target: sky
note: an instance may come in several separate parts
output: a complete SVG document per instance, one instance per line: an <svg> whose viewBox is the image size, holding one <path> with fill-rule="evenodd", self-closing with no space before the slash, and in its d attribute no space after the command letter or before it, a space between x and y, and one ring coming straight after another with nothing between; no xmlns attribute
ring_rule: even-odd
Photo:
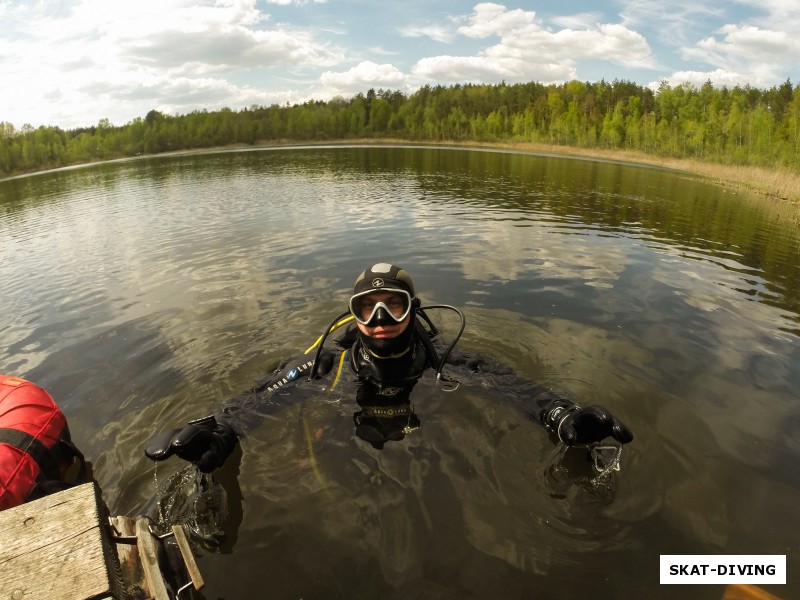
<svg viewBox="0 0 800 600"><path fill-rule="evenodd" d="M65 129L92 126L105 119L114 125L124 125L154 109L167 114L185 114L198 110L235 109L347 97L373 89L398 90L408 95L425 85L469 83L599 81L626 80L656 88L664 80L674 86L687 82L699 86L709 80L719 86L749 85L765 89L785 82L800 83L800 0L509 0L503 3L448 0L405 1L341 0L0 0L0 121L15 126L57 126Z"/></svg>

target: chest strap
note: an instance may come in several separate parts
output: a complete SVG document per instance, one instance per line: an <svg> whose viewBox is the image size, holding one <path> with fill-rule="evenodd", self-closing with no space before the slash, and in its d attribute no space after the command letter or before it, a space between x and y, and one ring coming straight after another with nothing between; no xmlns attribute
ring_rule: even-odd
<svg viewBox="0 0 800 600"><path fill-rule="evenodd" d="M58 444L49 450L39 439L25 432L9 428L0 428L0 442L9 445L22 451L28 454L36 461L43 476L48 479L58 479L61 461L58 459L63 457L64 453L58 451Z"/></svg>

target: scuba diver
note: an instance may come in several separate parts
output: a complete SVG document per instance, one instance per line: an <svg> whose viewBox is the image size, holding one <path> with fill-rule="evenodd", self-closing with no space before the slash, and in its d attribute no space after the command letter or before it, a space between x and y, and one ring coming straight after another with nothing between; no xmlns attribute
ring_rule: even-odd
<svg viewBox="0 0 800 600"><path fill-rule="evenodd" d="M518 377L507 367L490 359L452 352L464 329L464 316L458 309L448 305L422 306L410 276L403 268L386 263L377 263L357 277L347 311L338 317L305 355L284 362L246 394L232 398L220 412L191 422L185 426L160 433L149 441L144 453L152 460L160 461L175 455L194 464L206 474L220 467L234 450L238 440L270 414L280 410L289 388L303 379L311 381L334 378L329 389L335 387L348 367L357 380L355 399L360 409L353 415L357 435L379 450L389 441L398 441L419 427L420 422L411 405L410 396L415 385L428 369L434 369L437 379L445 385L458 385L442 372L445 364L491 375L494 383L513 390L518 397L524 389L520 409L566 446L590 445L611 437L621 444L632 442L633 434L625 425L604 408L597 406L581 407L556 392ZM437 329L425 311L434 308L450 309L461 317L461 330L440 355ZM341 327L346 327L335 351L324 349L324 342L328 335Z"/></svg>

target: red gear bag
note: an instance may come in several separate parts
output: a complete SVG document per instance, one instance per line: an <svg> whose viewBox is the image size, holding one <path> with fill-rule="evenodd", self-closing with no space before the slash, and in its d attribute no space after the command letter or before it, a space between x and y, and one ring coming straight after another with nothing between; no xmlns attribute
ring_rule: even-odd
<svg viewBox="0 0 800 600"><path fill-rule="evenodd" d="M69 485L63 483L66 472L76 457L84 459L71 442L65 416L52 398L46 391L32 383L15 377L0 375L0 510L10 508L58 489L63 489Z"/></svg>

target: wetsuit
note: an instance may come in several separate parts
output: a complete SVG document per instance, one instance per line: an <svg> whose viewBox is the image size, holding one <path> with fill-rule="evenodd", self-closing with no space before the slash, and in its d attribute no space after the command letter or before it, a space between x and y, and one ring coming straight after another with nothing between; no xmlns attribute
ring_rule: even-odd
<svg viewBox="0 0 800 600"><path fill-rule="evenodd" d="M167 431L154 437L144 451L152 460L163 460L174 454L197 464L201 470L210 471L221 465L234 448L236 440L266 417L302 395L282 391L302 380L313 384L326 375L334 380L327 389L336 387L347 364L358 380L355 397L360 409L354 416L357 434L380 449L387 440L398 440L420 424L409 403L412 390L427 369L433 368L439 380L445 363L460 364L477 373L491 372L496 387L516 390L523 411L568 445L592 443L611 435L623 444L632 441L632 434L624 425L601 407L581 408L566 398L518 377L499 363L476 357L452 357L451 352L466 324L461 310L445 305L422 307L409 274L401 267L387 263L376 263L360 274L355 283L347 312L339 316L311 349L318 348L313 358L308 354L286 362L256 385L249 393L234 398L217 414L189 423L186 427ZM435 345L437 329L424 311L434 308L452 309L461 317L461 330L440 357ZM338 343L338 352L323 350L327 334L354 320Z"/></svg>
<svg viewBox="0 0 800 600"><path fill-rule="evenodd" d="M322 351L318 360L313 382L307 380L315 362L313 357L307 354L285 361L273 372L261 380L248 393L231 398L222 409L214 414L216 421L230 427L239 438L258 425L266 415L279 411L294 400L291 396L298 391L289 389L299 384L310 385L314 389L332 389L354 374L356 380L355 399L361 410L353 416L360 434L369 435L367 428L372 427L380 430L393 429L391 420L403 417L418 424L418 420L412 414L410 399L414 386L428 369L437 366L438 355L434 355L429 332L420 327L411 337L407 348L398 356L383 358L377 356L364 344L355 326L350 326L343 336L336 341L338 349ZM386 439L401 439L396 435L389 435ZM376 438L370 435L370 442Z"/></svg>
<svg viewBox="0 0 800 600"><path fill-rule="evenodd" d="M319 357L314 381L307 381L315 361L308 353L283 362L278 368L260 381L247 393L231 398L222 409L214 414L216 421L232 429L238 438L262 423L264 417L283 409L288 404L300 399L301 394L291 388L298 384L309 385L318 390L331 389L352 374L356 380L355 399L360 409L354 416L357 434L377 447L381 447L385 441L402 439L404 433L419 426L419 421L411 407L411 395L414 387L427 370L438 367L439 346L429 330L418 324L409 338L408 348L397 356L379 358L365 343L365 339L352 324L340 339L336 340L337 350L324 350ZM547 414L560 406L563 411L573 406L572 402L555 392L517 376L508 366L489 358L458 352L449 356L448 364L459 376L474 375L492 378L493 385L508 391L510 396L519 397L518 409L556 435L556 431Z"/></svg>
<svg viewBox="0 0 800 600"><path fill-rule="evenodd" d="M355 398L360 410L354 414L357 435L379 449L388 441L402 439L409 432L419 427L419 419L413 411L410 399L414 386L428 369L441 367L434 334L418 322L413 322L400 351L381 355L369 347L370 340L351 325L337 343L338 349L321 351L316 358L308 354L285 361L247 393L231 398L221 410L210 416L190 422L186 427L165 432L150 440L145 452L152 460L162 460L173 454L198 465L201 470L208 472L220 466L232 451L238 439L261 423L263 419L308 396L294 387L298 384L319 392L332 389L351 372L356 380ZM570 445L592 443L611 435L623 444L631 441L633 436L627 428L603 408L594 406L582 409L561 394L518 376L506 365L496 360L461 352L450 354L447 363L458 377L471 375L491 379L492 387L506 392L524 414L544 427L553 437Z"/></svg>

